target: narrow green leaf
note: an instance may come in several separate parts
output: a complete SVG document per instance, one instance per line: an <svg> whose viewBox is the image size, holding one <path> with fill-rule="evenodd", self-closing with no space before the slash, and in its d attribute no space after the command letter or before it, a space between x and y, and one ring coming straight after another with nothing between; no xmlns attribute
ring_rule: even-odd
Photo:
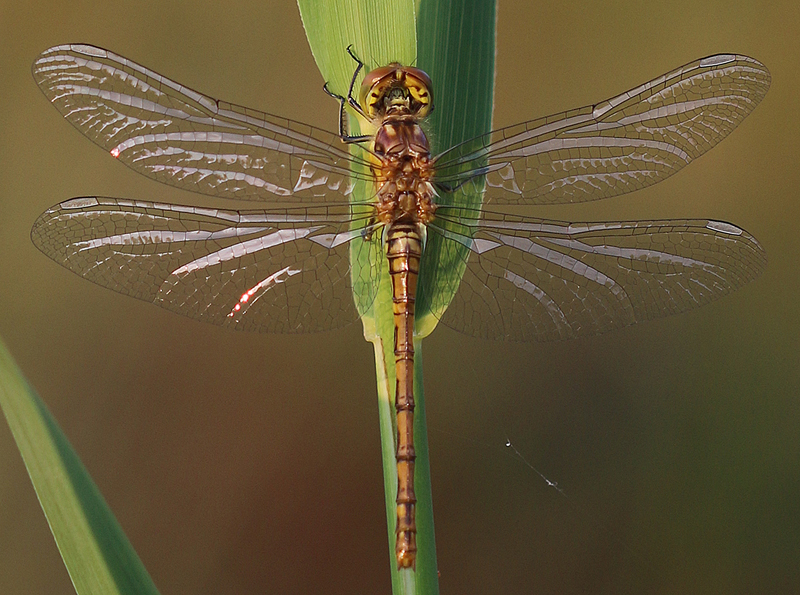
<svg viewBox="0 0 800 595"><path fill-rule="evenodd" d="M45 406L25 380L2 341L0 341L0 404L22 456L37 495L71 579L78 595L94 594L111 595L158 594L157 589L79 458Z"/></svg>
<svg viewBox="0 0 800 595"><path fill-rule="evenodd" d="M339 0L320 3L309 0L298 0L307 36L318 66L333 92L346 96L356 66L345 50L351 44L356 55L366 64L365 71L394 62L421 67L433 78L435 110L426 125L434 154L459 143L490 131L494 75L495 3L487 0L457 0L453 2L434 0L380 2ZM415 340L414 392L416 401L414 438L417 455L415 473L417 537L418 553L416 571L397 571L394 555L395 502L397 486L395 454L395 436L393 330L390 282L377 238L372 238L376 244L363 250L354 241L351 256L356 304L364 304L364 295L377 295L370 307L361 312L365 335L375 348L387 521L394 595L438 595L438 582L423 384L421 343ZM423 257L417 303L417 334L420 339L430 333L452 298L462 276L468 254L464 251L446 250L437 237L429 236ZM466 206L480 206L483 184L473 184L447 197ZM365 267L382 266L378 290L358 285ZM354 187L354 201L370 199L375 189L362 182ZM360 132L359 123L350 117L351 133Z"/></svg>
<svg viewBox="0 0 800 595"><path fill-rule="evenodd" d="M412 63L416 58L416 33L413 0L392 0L377 2L366 0L332 0L321 2L314 0L297 0L308 41L319 69L331 89L341 95L346 95L356 65L346 50L351 44L355 54L365 63L367 71L391 62Z"/></svg>
<svg viewBox="0 0 800 595"><path fill-rule="evenodd" d="M410 0L391 0L384 2L365 0L333 0L322 2L311 0L297 0L308 41L317 65L330 90L341 96L347 96L357 64L347 51L350 46L353 52L365 65L356 82L355 94L365 74L374 68L393 62L411 64L416 61L416 27L414 2ZM362 287L361 279L369 279L372 275L362 274L363 270L376 266L382 256L381 237L375 236L366 247L356 242L351 243L351 255L353 287L357 305L367 305L360 311L367 341L374 341L378 336L379 321L390 314L391 295L388 272L382 270L376 300L365 299L364 295L375 295L375 287ZM375 191L371 184L360 181L355 184L352 196L354 202L363 202L371 198ZM363 123L350 114L350 131L355 134L371 132L360 128ZM351 149L353 154L363 159L366 155L361 147L353 145ZM331 99L331 112L339 108Z"/></svg>
<svg viewBox="0 0 800 595"><path fill-rule="evenodd" d="M323 2L298 0L307 37L318 66L330 89L340 95L347 95L356 64L345 49L351 45L355 55L366 64L356 83L356 93L364 74L374 68L393 62L411 64L416 61L416 26L413 2L404 0L377 2L366 0L334 0ZM397 478L395 451L395 420L394 397L395 375L393 348L393 324L390 280L383 256L381 237L374 237L368 244L375 244L365 249L356 242L351 243L352 276L356 303L363 304L363 293L375 292L374 288L362 288L357 280L371 277L360 272L367 268L381 266L376 298L361 312L365 338L372 342L375 351L387 523L392 590L395 595L434 594L438 592L432 525L429 532L430 543L418 543L421 555L417 560L417 571L398 570L394 554ZM355 186L352 199L357 202L366 201L374 195L374 186L360 181ZM416 579L420 569L431 566L424 574L434 576L433 584L427 586ZM352 116L350 122L352 133L361 133L360 123ZM350 150L360 157L364 156L362 149L354 146ZM419 480L419 456L415 476ZM419 527L419 504L417 510Z"/></svg>
<svg viewBox="0 0 800 595"><path fill-rule="evenodd" d="M418 49L418 66L428 73L432 79L435 109L428 119L433 156L490 131L493 106L496 6L493 0L459 0L445 1L421 0L417 27ZM452 299L463 275L469 253L468 249L453 242L443 243L440 236L430 233L421 262L417 306L417 334L421 337L428 336ZM480 206L484 187L483 182L467 184L456 192L442 196L439 200L472 208Z"/></svg>

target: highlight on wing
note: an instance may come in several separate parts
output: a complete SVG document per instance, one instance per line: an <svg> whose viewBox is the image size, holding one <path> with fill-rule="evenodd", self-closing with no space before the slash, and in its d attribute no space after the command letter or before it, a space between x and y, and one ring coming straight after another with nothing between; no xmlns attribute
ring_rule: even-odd
<svg viewBox="0 0 800 595"><path fill-rule="evenodd" d="M187 207L108 199L84 210L57 204L37 221L31 234L37 246L51 258L93 281L191 317L234 328L275 332L307 332L332 328L357 319L359 310L374 297L372 274L351 278L350 247L381 261L380 234L370 234L372 206L351 204L354 180L371 180L369 154L353 157L335 134L300 123L209 98L113 53L87 45L65 45L46 50L34 64L34 77L48 99L76 128L128 166L158 181L209 195L268 203L261 213L215 210L215 215ZM447 275L428 269L427 253L423 254L418 307L440 313L442 324L475 336L513 340L550 340L584 336L701 306L757 278L767 263L758 241L738 227L696 220L584 223L548 221L450 205L451 189L485 180L484 205L562 204L610 197L646 187L673 174L719 142L755 108L769 89L770 77L765 67L750 57L726 54L697 60L607 101L494 131L433 157L437 195L436 217L428 226L428 248L465 270L458 288L442 291L436 284L454 284ZM268 286L275 298L261 298L240 317L227 317L244 293L287 266L300 272ZM208 236L151 234L159 230L191 231L205 229ZM206 258L202 272L180 268ZM439 303L453 293L449 306Z"/></svg>

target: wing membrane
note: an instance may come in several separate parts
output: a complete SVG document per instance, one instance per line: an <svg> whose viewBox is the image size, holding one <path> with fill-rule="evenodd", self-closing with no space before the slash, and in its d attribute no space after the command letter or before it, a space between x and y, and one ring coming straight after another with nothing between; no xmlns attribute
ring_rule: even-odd
<svg viewBox="0 0 800 595"><path fill-rule="evenodd" d="M81 132L135 170L157 180L189 190L228 198L317 203L308 208L231 211L95 197L68 200L45 212L33 226L32 240L46 255L95 283L198 319L242 330L302 332L330 329L358 318L375 297L379 267L349 264L384 262L372 204L347 205L357 180L373 181L367 163L342 149L338 136L306 125L211 99L112 53L90 46L68 45L47 49L34 64L34 77L47 97ZM549 340L585 336L697 307L744 285L762 272L767 261L756 239L734 225L708 220L647 221L570 224L448 206L446 191L486 184L486 199L509 204L553 204L586 201L629 192L664 179L718 143L761 101L770 84L769 72L759 62L744 56L720 55L696 61L606 102L493 132L448 150L436 159L435 179L441 194L420 276L420 312L431 312L454 329L481 337L517 340Z"/></svg>
<svg viewBox="0 0 800 595"><path fill-rule="evenodd" d="M446 186L458 186L471 177L486 173L486 200L499 204L563 204L606 198L649 186L671 175L710 149L731 132L761 101L769 88L770 74L760 62L742 55L717 55L696 61L604 102L495 131L444 152L437 160L437 181Z"/></svg>
<svg viewBox="0 0 800 595"><path fill-rule="evenodd" d="M471 248L462 283L440 321L458 331L487 338L522 341L566 339L600 333L639 322L693 309L716 299L757 278L767 265L764 251L752 235L728 223L706 220L684 220L592 223L565 223L487 212L468 214L462 209L441 208L432 230Z"/></svg>
<svg viewBox="0 0 800 595"><path fill-rule="evenodd" d="M35 223L32 230L33 243L49 257L87 279L121 293L156 304L190 317L240 330L297 333L331 329L359 318L352 289L356 283L360 289L358 308L369 306L374 298L377 272L374 267L360 270L361 279L351 279L349 249L368 251L374 263L382 256L379 239L365 240L362 232L369 224L372 209L362 206L323 207L261 211L234 211L95 197L68 200L46 211Z"/></svg>
<svg viewBox="0 0 800 595"><path fill-rule="evenodd" d="M351 164L359 172L362 162L346 151L338 136L310 126L213 99L194 91L111 52L89 45L64 45L51 48L42 53L33 65L34 78L46 96L68 121L89 138L131 168L155 180L192 191L228 198L293 202L313 198L330 202L348 202L351 189Z"/></svg>

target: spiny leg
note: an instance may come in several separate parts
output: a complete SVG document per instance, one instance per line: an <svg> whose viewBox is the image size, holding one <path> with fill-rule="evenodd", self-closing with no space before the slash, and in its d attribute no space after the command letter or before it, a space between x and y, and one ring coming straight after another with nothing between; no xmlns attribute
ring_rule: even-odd
<svg viewBox="0 0 800 595"><path fill-rule="evenodd" d="M328 88L328 83L326 82L323 87L325 93L339 101L340 105L339 130L339 135L341 140L346 143L357 143L369 141L373 139L373 135L353 135L349 134L349 127L347 119L346 106L348 105L368 122L369 118L359 103L353 96L353 92L358 75L364 67L364 63L360 59L356 57L352 50L352 45L348 45L347 50L348 54L353 58L357 65L352 77L347 97L335 93Z"/></svg>
<svg viewBox="0 0 800 595"><path fill-rule="evenodd" d="M353 96L353 92L358 75L365 65L354 53L352 44L347 47L347 51L351 58L356 62L357 66L353 74L348 92L348 102L350 106L367 119L369 119L364 112L362 107Z"/></svg>
<svg viewBox="0 0 800 595"><path fill-rule="evenodd" d="M369 141L373 139L373 135L350 135L346 109L347 102L346 98L331 91L328 87L326 82L323 87L324 92L335 99L339 101L340 105L339 122L339 136L343 143L357 143ZM363 113L359 108L359 113Z"/></svg>

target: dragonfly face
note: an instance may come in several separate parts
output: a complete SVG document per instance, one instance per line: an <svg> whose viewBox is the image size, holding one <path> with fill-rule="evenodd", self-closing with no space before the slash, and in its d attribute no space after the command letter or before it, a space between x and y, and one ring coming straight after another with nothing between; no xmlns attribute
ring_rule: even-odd
<svg viewBox="0 0 800 595"><path fill-rule="evenodd" d="M379 68L371 71L365 75L359 95L358 102L370 120L378 124L398 106L403 106L405 112L419 119L426 117L433 109L432 83L428 75L420 69L404 66L396 63L388 66Z"/></svg>

